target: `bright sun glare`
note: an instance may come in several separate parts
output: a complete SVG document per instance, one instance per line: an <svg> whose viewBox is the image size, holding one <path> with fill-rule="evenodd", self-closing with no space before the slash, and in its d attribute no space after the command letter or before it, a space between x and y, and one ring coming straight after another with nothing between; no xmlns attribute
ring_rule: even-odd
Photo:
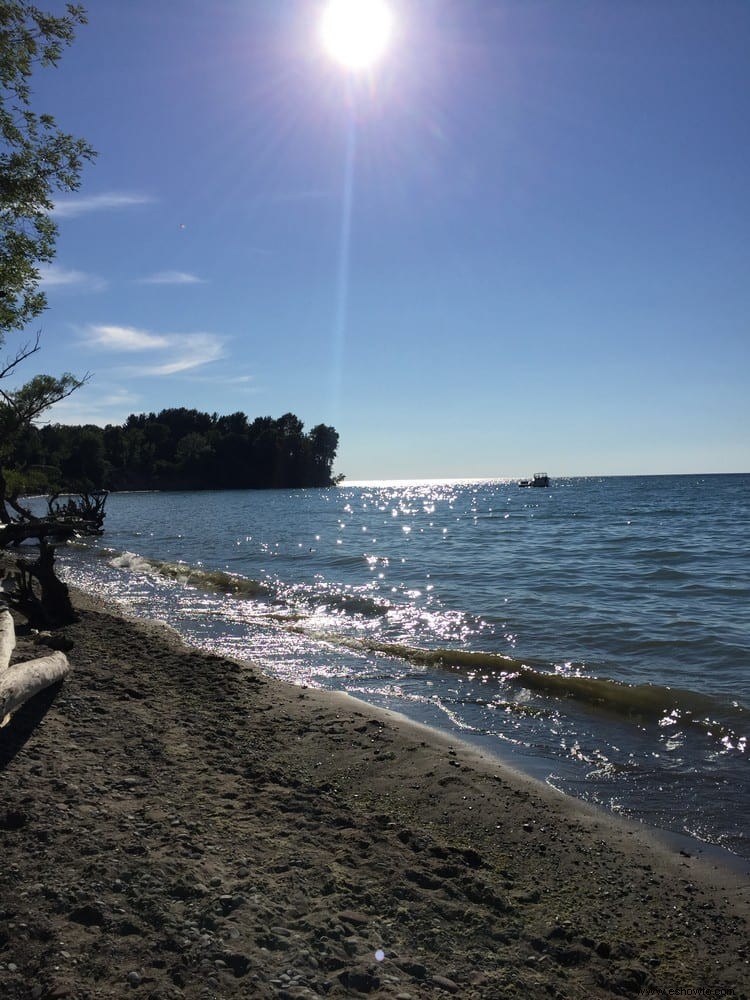
<svg viewBox="0 0 750 1000"><path fill-rule="evenodd" d="M330 56L347 69L354 71L368 69L384 54L389 42L393 25L392 13L385 0L328 0L323 12L321 24L321 39Z"/></svg>

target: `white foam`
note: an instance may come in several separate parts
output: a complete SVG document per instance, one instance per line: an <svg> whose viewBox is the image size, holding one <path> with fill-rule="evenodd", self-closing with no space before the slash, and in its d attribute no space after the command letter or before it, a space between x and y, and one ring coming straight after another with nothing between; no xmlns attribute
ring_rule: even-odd
<svg viewBox="0 0 750 1000"><path fill-rule="evenodd" d="M112 567L150 575L155 575L157 571L153 565L146 559L136 553L125 551L112 558L109 563Z"/></svg>

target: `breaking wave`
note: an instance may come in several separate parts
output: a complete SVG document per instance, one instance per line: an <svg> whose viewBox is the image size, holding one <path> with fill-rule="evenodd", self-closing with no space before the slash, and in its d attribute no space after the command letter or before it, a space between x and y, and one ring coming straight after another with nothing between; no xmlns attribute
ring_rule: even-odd
<svg viewBox="0 0 750 1000"><path fill-rule="evenodd" d="M441 648L427 649L369 639L318 633L318 639L363 652L371 652L403 659L414 664L463 673L470 671L506 684L558 699L571 699L598 711L664 725L690 724L704 730L707 735L735 741L743 749L747 749L747 737L737 734L737 727L748 727L750 711L738 703L727 704L716 698L694 691L653 684L628 684L610 678L584 676L574 673L555 672L532 666L527 661L496 653ZM307 632L301 626L292 626L294 631Z"/></svg>
<svg viewBox="0 0 750 1000"><path fill-rule="evenodd" d="M236 597L244 597L248 599L271 595L272 589L268 584L239 575L219 570L206 570L194 567L182 562L172 562L149 559L132 552L124 552L110 559L109 563L113 567L147 575L158 576L187 585L192 585L216 593L226 593Z"/></svg>

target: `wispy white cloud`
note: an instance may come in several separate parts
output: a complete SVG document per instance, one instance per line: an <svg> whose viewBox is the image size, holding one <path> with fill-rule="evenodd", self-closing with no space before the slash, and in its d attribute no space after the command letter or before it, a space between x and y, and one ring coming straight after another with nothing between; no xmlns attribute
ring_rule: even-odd
<svg viewBox="0 0 750 1000"><path fill-rule="evenodd" d="M84 342L91 347L121 353L151 352L158 351L164 354L157 363L127 368L127 374L146 376L168 376L192 370L224 357L224 339L213 333L175 333L161 334L129 327L113 325L91 325L84 332Z"/></svg>
<svg viewBox="0 0 750 1000"><path fill-rule="evenodd" d="M92 212L126 208L153 203L156 199L147 195L135 193L125 193L111 192L95 195L67 198L56 201L51 214L58 218L71 218Z"/></svg>
<svg viewBox="0 0 750 1000"><path fill-rule="evenodd" d="M173 375L191 370L220 359L224 356L224 348L222 340L213 334L184 334L171 336L173 352L173 358L165 363L139 369L136 373L146 376Z"/></svg>
<svg viewBox="0 0 750 1000"><path fill-rule="evenodd" d="M40 280L40 285L43 289L58 288L72 288L89 291L101 291L107 287L107 281L99 276L77 270L63 268L55 264L39 266Z"/></svg>
<svg viewBox="0 0 750 1000"><path fill-rule="evenodd" d="M140 284L163 285L185 285L204 284L205 280L193 274L187 272L166 270L138 280Z"/></svg>
<svg viewBox="0 0 750 1000"><path fill-rule="evenodd" d="M235 386L245 386L252 387L253 391L257 391L256 380L254 375L247 375L229 376L222 374L209 376L203 375L196 375L190 376L190 381L205 384L216 384L224 386L234 385Z"/></svg>
<svg viewBox="0 0 750 1000"><path fill-rule="evenodd" d="M85 340L89 345L111 350L129 352L168 348L170 344L169 337L134 328L114 325L92 325L86 329Z"/></svg>

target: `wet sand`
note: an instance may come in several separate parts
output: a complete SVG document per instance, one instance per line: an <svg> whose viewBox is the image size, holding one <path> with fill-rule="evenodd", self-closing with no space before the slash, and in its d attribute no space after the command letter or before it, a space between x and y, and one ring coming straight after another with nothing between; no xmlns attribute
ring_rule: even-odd
<svg viewBox="0 0 750 1000"><path fill-rule="evenodd" d="M571 800L456 741L340 695L292 686L265 677L252 666L191 650L166 628L129 621L114 609L76 593L81 621L61 632L74 671L59 690L37 696L0 733L0 996L7 998L301 998L334 997L589 998L724 989L733 997L750 996L750 884L741 874L661 845L642 831ZM19 640L14 662L44 653L18 622Z"/></svg>

